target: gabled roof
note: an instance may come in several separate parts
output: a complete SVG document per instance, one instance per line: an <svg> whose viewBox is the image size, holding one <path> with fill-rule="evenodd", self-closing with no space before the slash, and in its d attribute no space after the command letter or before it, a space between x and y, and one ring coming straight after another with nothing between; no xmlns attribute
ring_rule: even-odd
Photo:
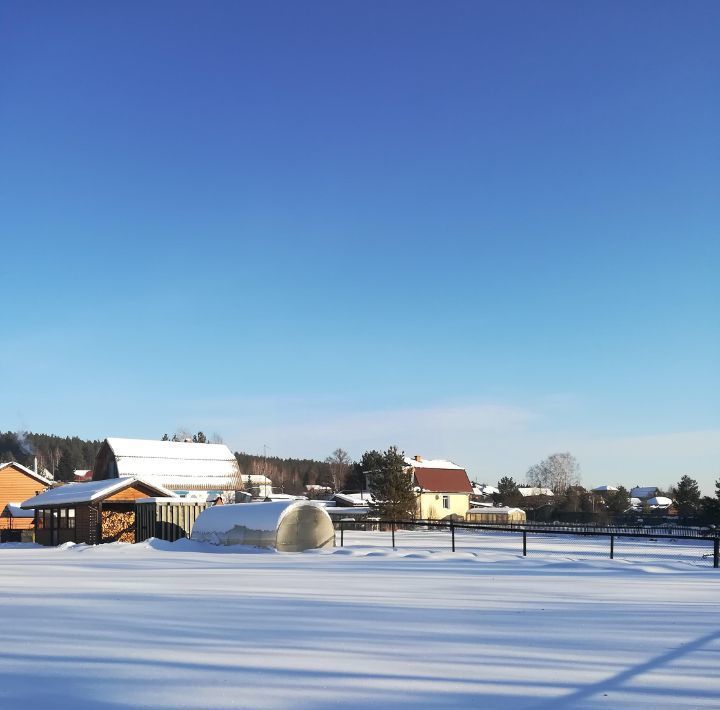
<svg viewBox="0 0 720 710"><path fill-rule="evenodd" d="M34 512L31 510L24 510L20 507L20 503L7 503L5 510L10 517L17 518L30 518L34 517Z"/></svg>
<svg viewBox="0 0 720 710"><path fill-rule="evenodd" d="M20 506L24 509L28 509L48 507L59 507L102 500L136 483L141 484L150 489L158 496L175 497L172 492L162 487L134 477L127 477L82 483L72 483L48 490L23 502Z"/></svg>
<svg viewBox="0 0 720 710"><path fill-rule="evenodd" d="M618 488L614 486L610 485L601 485L592 489L593 492L614 492L618 491Z"/></svg>
<svg viewBox="0 0 720 710"><path fill-rule="evenodd" d="M175 489L196 488L200 486L209 489L230 490L240 486L240 471L236 458L225 444L213 444L118 438L113 437L106 440L116 460L118 476L135 476Z"/></svg>
<svg viewBox="0 0 720 710"><path fill-rule="evenodd" d="M428 459L420 458L420 460L411 457L405 456L404 459L406 465L416 469L424 468L437 469L445 469L464 470L462 467L448 460L436 459Z"/></svg>
<svg viewBox="0 0 720 710"><path fill-rule="evenodd" d="M655 486L637 486L632 488L630 492L631 497L635 497L643 499L649 498L654 496L659 489Z"/></svg>
<svg viewBox="0 0 720 710"><path fill-rule="evenodd" d="M414 475L418 486L424 490L431 492L454 493L472 493L472 487L464 469L426 468L415 468Z"/></svg>
<svg viewBox="0 0 720 710"><path fill-rule="evenodd" d="M13 467L30 477L47 486L51 485L53 481L44 477L30 469L14 461L0 464L0 472L7 467Z"/></svg>

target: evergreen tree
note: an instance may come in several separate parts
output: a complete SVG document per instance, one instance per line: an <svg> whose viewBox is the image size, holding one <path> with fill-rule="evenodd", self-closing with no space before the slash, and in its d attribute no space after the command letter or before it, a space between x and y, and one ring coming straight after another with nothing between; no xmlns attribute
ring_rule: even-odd
<svg viewBox="0 0 720 710"><path fill-rule="evenodd" d="M684 475L679 482L675 490L675 498L680 516L687 517L693 516L699 511L701 495L697 481L686 475Z"/></svg>
<svg viewBox="0 0 720 710"><path fill-rule="evenodd" d="M160 440L165 441L169 441L169 437L168 437L167 433L164 433L162 439Z"/></svg>
<svg viewBox="0 0 720 710"><path fill-rule="evenodd" d="M498 501L502 506L516 507L520 504L522 497L518 490L518 486L512 477L503 476L498 482Z"/></svg>
<svg viewBox="0 0 720 710"><path fill-rule="evenodd" d="M58 464L56 475L57 480L65 482L70 482L74 480L75 461L71 451L67 448L64 448Z"/></svg>
<svg viewBox="0 0 720 710"><path fill-rule="evenodd" d="M619 486L617 491L609 493L607 497L607 501L608 511L615 514L623 514L627 512L630 507L631 502L629 493L623 486Z"/></svg>
<svg viewBox="0 0 720 710"><path fill-rule="evenodd" d="M374 467L368 471L368 478L373 499L370 507L373 514L385 519L396 520L403 520L415 517L417 502L416 495L413 488L411 475L407 472L403 454L399 453L396 447L390 447L382 456L378 462L377 452L368 452L368 457L363 456L363 461Z"/></svg>
<svg viewBox="0 0 720 710"><path fill-rule="evenodd" d="M194 443L208 443L207 438L203 432L199 431L197 434L193 435L192 439Z"/></svg>

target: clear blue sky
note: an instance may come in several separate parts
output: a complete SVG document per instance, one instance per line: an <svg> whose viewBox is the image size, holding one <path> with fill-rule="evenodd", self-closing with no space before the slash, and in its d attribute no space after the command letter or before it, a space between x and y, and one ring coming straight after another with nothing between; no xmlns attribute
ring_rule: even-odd
<svg viewBox="0 0 720 710"><path fill-rule="evenodd" d="M720 473L720 279L720 5L716 2L141 2L9 2L0 5L0 226L3 308L0 428L95 436L158 437L177 428L219 433L234 449L322 457L340 445L354 454L395 443L408 452L455 459L480 481L522 475L530 465L555 450L571 450L581 462L585 483L670 484L686 472L697 477L707 493Z"/></svg>

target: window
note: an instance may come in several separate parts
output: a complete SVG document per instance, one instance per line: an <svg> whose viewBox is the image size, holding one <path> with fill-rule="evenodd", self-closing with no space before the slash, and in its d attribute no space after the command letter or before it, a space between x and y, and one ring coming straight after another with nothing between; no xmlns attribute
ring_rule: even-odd
<svg viewBox="0 0 720 710"><path fill-rule="evenodd" d="M444 510L445 509L450 509L450 499L449 495L443 495L442 500Z"/></svg>

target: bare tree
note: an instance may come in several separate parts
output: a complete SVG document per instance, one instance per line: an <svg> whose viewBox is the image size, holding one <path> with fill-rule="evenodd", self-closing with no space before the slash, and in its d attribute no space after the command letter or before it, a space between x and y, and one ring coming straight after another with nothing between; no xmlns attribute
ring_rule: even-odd
<svg viewBox="0 0 720 710"><path fill-rule="evenodd" d="M532 486L548 488L556 495L564 494L570 486L577 485L580 481L580 467L578 461L568 452L554 453L539 463L532 466L527 473L528 483Z"/></svg>
<svg viewBox="0 0 720 710"><path fill-rule="evenodd" d="M352 461L348 453L341 448L337 448L330 456L325 459L325 462L329 464L331 482L334 492L342 489L348 474Z"/></svg>

